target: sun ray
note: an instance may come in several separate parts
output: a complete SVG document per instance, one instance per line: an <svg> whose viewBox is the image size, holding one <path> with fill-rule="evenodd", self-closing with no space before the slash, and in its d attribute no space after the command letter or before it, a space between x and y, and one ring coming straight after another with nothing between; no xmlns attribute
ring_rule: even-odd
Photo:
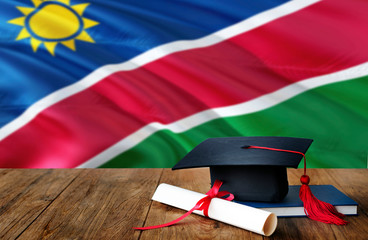
<svg viewBox="0 0 368 240"><path fill-rule="evenodd" d="M75 42L74 39L71 40L59 42L70 49L74 51L76 50L75 46Z"/></svg>
<svg viewBox="0 0 368 240"><path fill-rule="evenodd" d="M94 43L95 42L86 31L82 31L81 34L76 37L76 39L83 41L90 42Z"/></svg>
<svg viewBox="0 0 368 240"><path fill-rule="evenodd" d="M26 17L18 17L20 18L16 18L8 21L8 23L9 23L21 26L25 26L25 21Z"/></svg>
<svg viewBox="0 0 368 240"><path fill-rule="evenodd" d="M82 18L83 22L84 29L88 29L89 28L95 26L99 24L99 22L94 21L90 19L84 18Z"/></svg>
<svg viewBox="0 0 368 240"><path fill-rule="evenodd" d="M33 3L35 7L37 7L44 1L42 0L32 0Z"/></svg>
<svg viewBox="0 0 368 240"><path fill-rule="evenodd" d="M54 52L56 45L59 43L57 42L44 42L44 44L47 50L54 56L55 56L55 52L54 54L55 50Z"/></svg>
<svg viewBox="0 0 368 240"><path fill-rule="evenodd" d="M82 16L85 9L88 7L89 3L81 3L83 4L79 4L71 6L71 8L75 10L80 16Z"/></svg>
<svg viewBox="0 0 368 240"><path fill-rule="evenodd" d="M17 37L16 40L19 40L31 37L30 33L25 29L27 28L23 28Z"/></svg>
<svg viewBox="0 0 368 240"><path fill-rule="evenodd" d="M31 45L34 52L36 52L39 46L39 45L43 42L39 40L34 38L31 38Z"/></svg>
<svg viewBox="0 0 368 240"><path fill-rule="evenodd" d="M17 6L16 8L26 16L30 13L35 10L35 8L23 7Z"/></svg>

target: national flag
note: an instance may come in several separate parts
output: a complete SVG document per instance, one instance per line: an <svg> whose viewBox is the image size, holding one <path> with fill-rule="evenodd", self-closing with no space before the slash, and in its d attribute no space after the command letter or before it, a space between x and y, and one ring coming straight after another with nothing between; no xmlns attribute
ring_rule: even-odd
<svg viewBox="0 0 368 240"><path fill-rule="evenodd" d="M0 46L2 80L0 84L0 167L30 167L34 168L65 167L171 167L187 152L200 142L209 137L233 136L290 136L311 138L315 140L308 152L308 167L367 168L368 144L365 139L368 134L368 94L368 56L366 27L368 22L367 10L368 4L365 0L285 1L97 1L68 0L48 1L34 0L30 1L7 1L1 3Z"/></svg>

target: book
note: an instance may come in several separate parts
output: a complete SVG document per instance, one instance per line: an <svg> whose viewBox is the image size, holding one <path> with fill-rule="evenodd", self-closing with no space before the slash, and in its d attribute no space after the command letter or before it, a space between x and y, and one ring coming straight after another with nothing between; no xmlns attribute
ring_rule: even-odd
<svg viewBox="0 0 368 240"><path fill-rule="evenodd" d="M275 213L279 217L301 217L306 216L304 210L303 204L299 197L299 192L300 186L289 186L289 191L286 197L280 202L275 203L259 202L251 202L235 201L235 202L257 208L261 209ZM314 196L320 200L331 204L341 213L347 215L357 215L357 209L358 203L331 185L310 185L310 188Z"/></svg>

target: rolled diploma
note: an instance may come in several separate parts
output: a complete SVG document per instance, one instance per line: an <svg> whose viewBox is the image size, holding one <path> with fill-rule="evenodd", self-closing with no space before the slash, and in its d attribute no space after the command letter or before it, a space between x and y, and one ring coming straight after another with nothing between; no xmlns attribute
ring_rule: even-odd
<svg viewBox="0 0 368 240"><path fill-rule="evenodd" d="M270 236L275 231L277 224L277 216L273 213L255 208L233 202L218 198L213 198L209 207L208 214L210 218L219 221L244 229L266 236ZM158 187L151 199L159 202L175 207L188 211L194 207L199 200L207 195L203 194L178 187L163 183L158 186ZM195 210L194 213L204 216L202 211Z"/></svg>

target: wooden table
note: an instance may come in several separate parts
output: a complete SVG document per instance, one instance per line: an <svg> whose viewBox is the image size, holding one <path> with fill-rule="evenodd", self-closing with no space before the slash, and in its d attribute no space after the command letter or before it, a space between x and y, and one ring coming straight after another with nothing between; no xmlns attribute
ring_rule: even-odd
<svg viewBox="0 0 368 240"><path fill-rule="evenodd" d="M200 192L205 193L210 188L208 168L172 171L168 169L20 169L0 169L0 239L150 239L261 239L266 237L203 217L193 214L188 217L176 226L146 231L133 230L132 227L156 225L168 222L182 215L185 212L150 200L159 183L167 183ZM313 221L305 217L297 218L280 218L275 233L269 238L276 239L368 239L368 169L307 169L313 184L332 184L359 203L358 216L351 216L346 218L350 223L346 226L336 226ZM291 185L299 184L299 178L302 173L302 169L289 169L289 181Z"/></svg>

